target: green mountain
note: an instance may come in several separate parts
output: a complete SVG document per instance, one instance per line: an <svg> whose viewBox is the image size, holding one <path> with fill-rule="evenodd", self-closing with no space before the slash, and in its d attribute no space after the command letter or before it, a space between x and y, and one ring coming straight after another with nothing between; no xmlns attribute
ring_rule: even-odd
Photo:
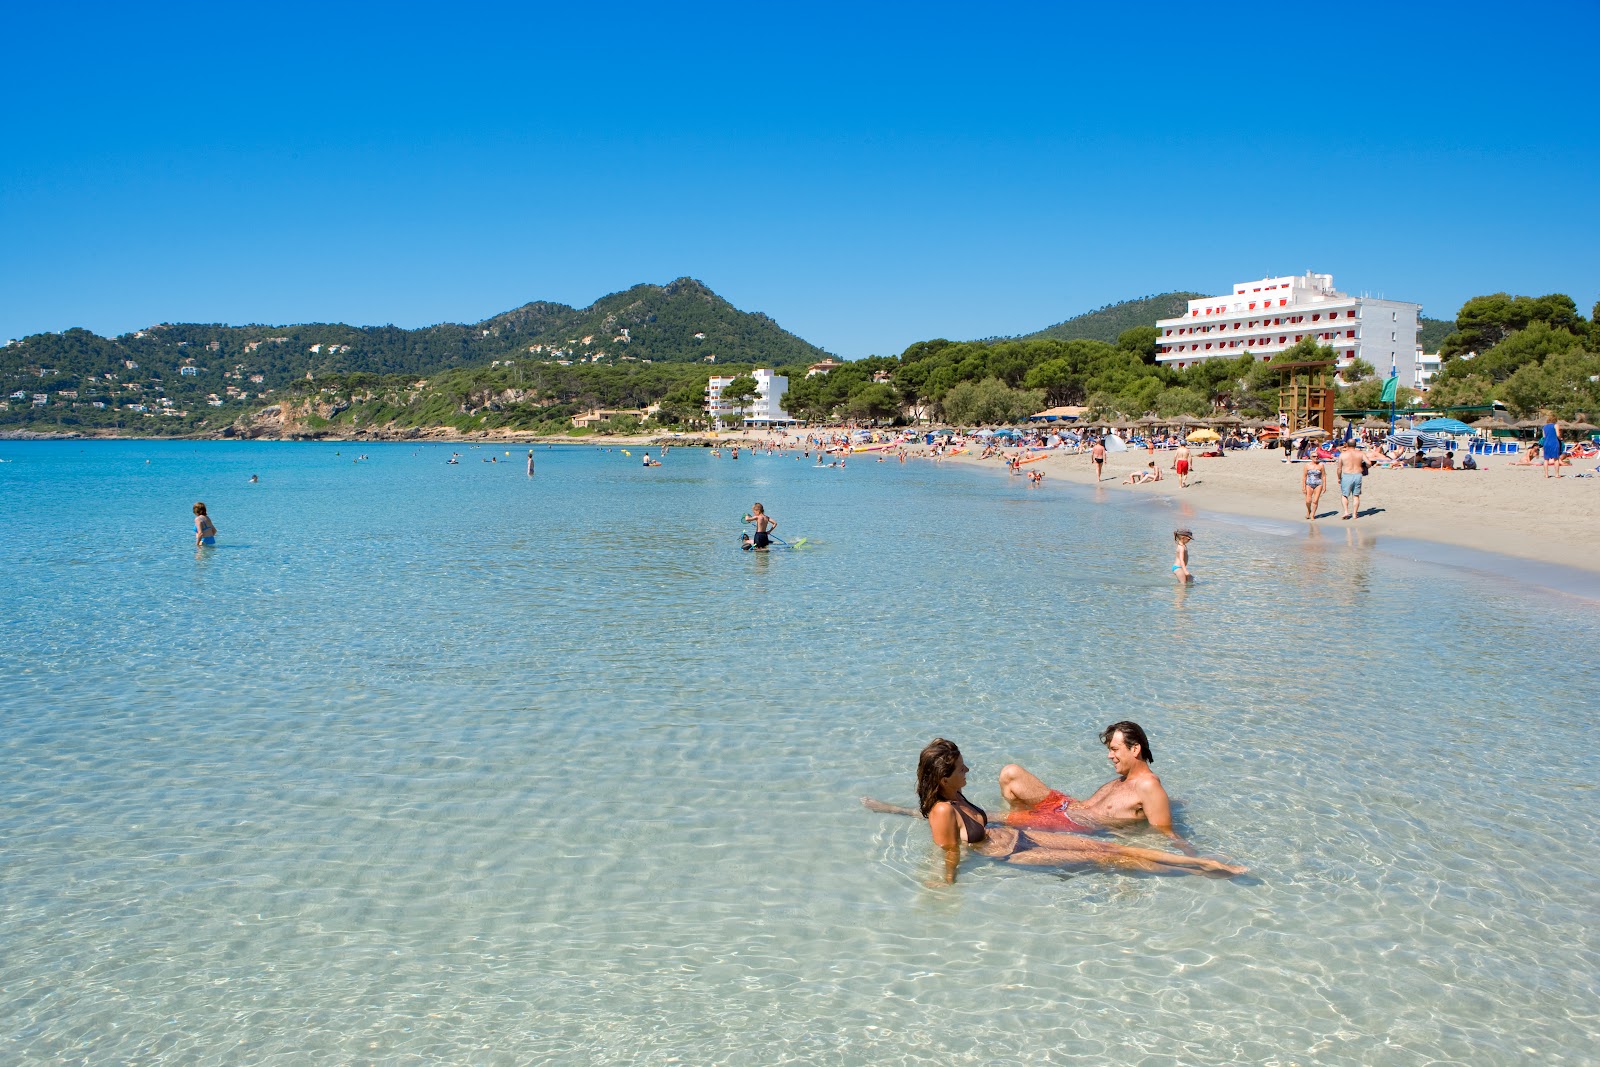
<svg viewBox="0 0 1600 1067"><path fill-rule="evenodd" d="M1021 339L1042 338L1064 340L1087 339L1115 343L1122 332L1133 327L1154 326L1157 319L1175 317L1185 313L1187 301L1206 295L1196 292L1170 292L1111 304L1074 317L1042 330L1026 335Z"/></svg>
<svg viewBox="0 0 1600 1067"><path fill-rule="evenodd" d="M180 434L226 423L292 383L351 374L407 375L423 379L446 371L504 363L627 367L662 363L786 365L813 363L829 353L786 331L765 314L740 311L697 280L682 277L664 286L644 284L605 297L583 310L552 302L534 302L472 325L448 323L411 330L390 326L165 324L108 339L82 329L33 335L0 350L0 427L52 429L116 428Z"/></svg>

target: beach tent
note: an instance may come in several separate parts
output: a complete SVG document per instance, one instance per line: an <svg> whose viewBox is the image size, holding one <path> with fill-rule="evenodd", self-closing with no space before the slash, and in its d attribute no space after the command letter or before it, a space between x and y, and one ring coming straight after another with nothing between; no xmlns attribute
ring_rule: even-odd
<svg viewBox="0 0 1600 1067"><path fill-rule="evenodd" d="M1396 432L1387 438L1386 445L1391 446L1398 445L1411 448L1424 449L1432 447L1449 447L1453 444L1447 437L1411 430Z"/></svg>
<svg viewBox="0 0 1600 1067"><path fill-rule="evenodd" d="M1108 452L1124 452L1128 450L1126 442L1120 437L1115 434L1111 434L1106 436L1103 441L1104 446Z"/></svg>
<svg viewBox="0 0 1600 1067"><path fill-rule="evenodd" d="M1472 433L1472 428L1458 419L1441 417L1428 420L1413 426L1414 430L1422 432L1453 434L1468 434Z"/></svg>

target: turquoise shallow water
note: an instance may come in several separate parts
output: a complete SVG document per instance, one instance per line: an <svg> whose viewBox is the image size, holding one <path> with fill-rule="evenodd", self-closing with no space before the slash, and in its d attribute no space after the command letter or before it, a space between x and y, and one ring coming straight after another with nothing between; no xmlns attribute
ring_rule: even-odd
<svg viewBox="0 0 1600 1067"><path fill-rule="evenodd" d="M10 559L0 628L6 662L0 699L0 1060L16 1063L804 1063L1595 1063L1600 992L1595 602L1387 555L1334 528L1313 536L1194 517L1196 587L1178 591L1167 574L1174 514L1055 484L1034 491L991 472L855 461L844 472L764 455L729 461L682 449L653 471L618 453L542 448L530 482L519 450L451 446L0 442L0 539ZM1239 881L1009 868L972 857L954 887L929 887L937 863L920 821L863 811L863 792L909 804L916 751L937 733L963 745L978 802L995 805L994 772L1011 759L1080 794L1109 776L1096 731L1125 716L1144 723L1188 836L1253 868ZM756 498L813 550L759 557L736 552L740 515ZM194 552L188 505L206 499L221 533L216 550Z"/></svg>

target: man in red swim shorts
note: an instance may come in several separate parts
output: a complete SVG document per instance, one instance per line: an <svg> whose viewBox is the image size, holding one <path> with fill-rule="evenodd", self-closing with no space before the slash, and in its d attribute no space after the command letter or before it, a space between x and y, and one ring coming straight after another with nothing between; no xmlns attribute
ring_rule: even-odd
<svg viewBox="0 0 1600 1067"><path fill-rule="evenodd" d="M1182 851L1193 856L1196 851L1173 830L1170 800L1159 779L1149 767L1154 758L1147 737L1139 724L1124 720L1107 727L1099 737L1118 776L1100 787L1087 800L1079 801L1049 787L1023 767L1011 763L1001 770L999 781L1002 796L1011 806L1004 819L1008 825L1037 829L1088 833L1098 829L1145 822L1169 836Z"/></svg>

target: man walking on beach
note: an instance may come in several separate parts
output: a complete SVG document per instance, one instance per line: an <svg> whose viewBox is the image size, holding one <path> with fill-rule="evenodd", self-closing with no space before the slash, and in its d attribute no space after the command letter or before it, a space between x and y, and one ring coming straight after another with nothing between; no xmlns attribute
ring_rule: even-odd
<svg viewBox="0 0 1600 1067"><path fill-rule="evenodd" d="M1103 438L1097 438L1091 450L1091 456L1096 469L1097 475L1096 479L1097 483L1101 480L1106 454Z"/></svg>
<svg viewBox="0 0 1600 1067"><path fill-rule="evenodd" d="M1091 832L1102 827L1144 822L1166 834L1185 854L1196 855L1194 849L1173 830L1170 800L1159 779L1148 765L1154 760L1148 740L1139 724L1124 720L1107 727L1099 737L1118 776L1100 787L1087 800L1079 801L1049 787L1020 765L1012 764L1002 768L999 781L1002 796L1011 806L1004 820L1008 825L1045 830Z"/></svg>
<svg viewBox="0 0 1600 1067"><path fill-rule="evenodd" d="M1188 488L1188 476L1191 464L1191 456L1190 451L1186 443L1180 442L1174 453L1173 467L1177 474L1180 488Z"/></svg>
<svg viewBox="0 0 1600 1067"><path fill-rule="evenodd" d="M1338 470L1340 477L1340 487L1344 512L1340 518L1347 520L1358 517L1364 470L1364 461L1361 451L1352 443L1347 441L1341 447L1338 463Z"/></svg>

